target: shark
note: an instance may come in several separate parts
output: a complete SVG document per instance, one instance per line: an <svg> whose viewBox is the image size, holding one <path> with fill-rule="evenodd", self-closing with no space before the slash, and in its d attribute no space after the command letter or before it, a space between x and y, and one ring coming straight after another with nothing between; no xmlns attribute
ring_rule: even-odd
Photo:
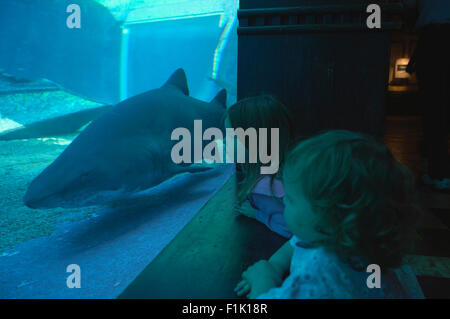
<svg viewBox="0 0 450 319"><path fill-rule="evenodd" d="M181 127L194 131L194 120L202 120L204 126L222 128L226 106L226 89L221 90L213 100L208 103L190 97L186 75L183 69L177 69L163 86L132 97L106 109L102 109L100 115L88 125L80 133L53 162L31 181L23 198L24 204L31 208L72 208L104 204L125 194L140 192L150 189L179 174L204 172L212 167L193 164L175 164L171 158L171 149L176 142L171 139L172 130Z"/></svg>

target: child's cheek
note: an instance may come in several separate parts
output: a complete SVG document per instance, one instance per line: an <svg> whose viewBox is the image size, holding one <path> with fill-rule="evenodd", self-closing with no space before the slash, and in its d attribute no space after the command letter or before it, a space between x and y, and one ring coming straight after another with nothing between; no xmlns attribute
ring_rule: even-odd
<svg viewBox="0 0 450 319"><path fill-rule="evenodd" d="M286 205L284 214L286 225L291 232L297 236L300 229L299 230L298 220L297 222L298 217L296 213L292 210L291 206L287 203Z"/></svg>

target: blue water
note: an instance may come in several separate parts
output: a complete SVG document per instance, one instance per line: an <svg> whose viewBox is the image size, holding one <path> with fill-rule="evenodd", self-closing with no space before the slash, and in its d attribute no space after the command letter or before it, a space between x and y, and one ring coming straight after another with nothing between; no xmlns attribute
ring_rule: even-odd
<svg viewBox="0 0 450 319"><path fill-rule="evenodd" d="M55 124L52 119L107 105L112 105L143 92L160 87L175 70L181 68L185 70L191 97L208 102L223 88L228 92L227 106L236 101L237 63L237 0L96 0L76 0L80 8L80 28L68 28L67 20L72 12L66 12L71 0L49 0L43 1L3 0L0 12L0 185L0 298L115 298L139 273L176 235L231 175L231 167L219 167L203 174L182 176L176 181L168 181L151 196L145 196L138 201L142 206L116 206L73 209L32 209L25 206L21 200L30 182L70 144L93 118L82 123L78 129L62 134ZM42 131L21 139L2 140L2 134L31 125L39 121L55 135ZM66 283L68 264L79 264L85 276L82 282L82 289L68 289ZM163 194L172 194L170 203L158 201ZM183 184L183 192L175 192Z"/></svg>

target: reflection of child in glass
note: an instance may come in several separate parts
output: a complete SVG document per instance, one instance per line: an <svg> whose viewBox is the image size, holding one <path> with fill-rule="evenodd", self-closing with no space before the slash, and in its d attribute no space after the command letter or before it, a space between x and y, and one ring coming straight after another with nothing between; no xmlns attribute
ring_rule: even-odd
<svg viewBox="0 0 450 319"><path fill-rule="evenodd" d="M260 172L261 163L246 163L237 165L238 175L242 177L238 189L238 202L235 209L240 213L249 217L254 218L268 226L271 230L287 238L291 238L291 233L287 228L283 216L284 206L282 200L284 193L283 185L277 175L261 175ZM255 128L258 132L260 128L266 128L269 133L272 128L279 128L279 158L281 166L283 162L285 154L290 144L292 135L290 119L286 107L271 95L263 95L255 97L244 99L229 108L227 112L226 127L249 129L247 128ZM269 135L268 140L269 142L268 149L269 153L271 149Z"/></svg>

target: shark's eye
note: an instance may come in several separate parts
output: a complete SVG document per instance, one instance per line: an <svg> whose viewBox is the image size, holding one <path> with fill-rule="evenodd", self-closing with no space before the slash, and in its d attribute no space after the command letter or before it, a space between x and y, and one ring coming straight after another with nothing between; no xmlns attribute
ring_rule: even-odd
<svg viewBox="0 0 450 319"><path fill-rule="evenodd" d="M87 179L91 174L91 171L87 172L86 172L81 175L80 178L83 180Z"/></svg>

